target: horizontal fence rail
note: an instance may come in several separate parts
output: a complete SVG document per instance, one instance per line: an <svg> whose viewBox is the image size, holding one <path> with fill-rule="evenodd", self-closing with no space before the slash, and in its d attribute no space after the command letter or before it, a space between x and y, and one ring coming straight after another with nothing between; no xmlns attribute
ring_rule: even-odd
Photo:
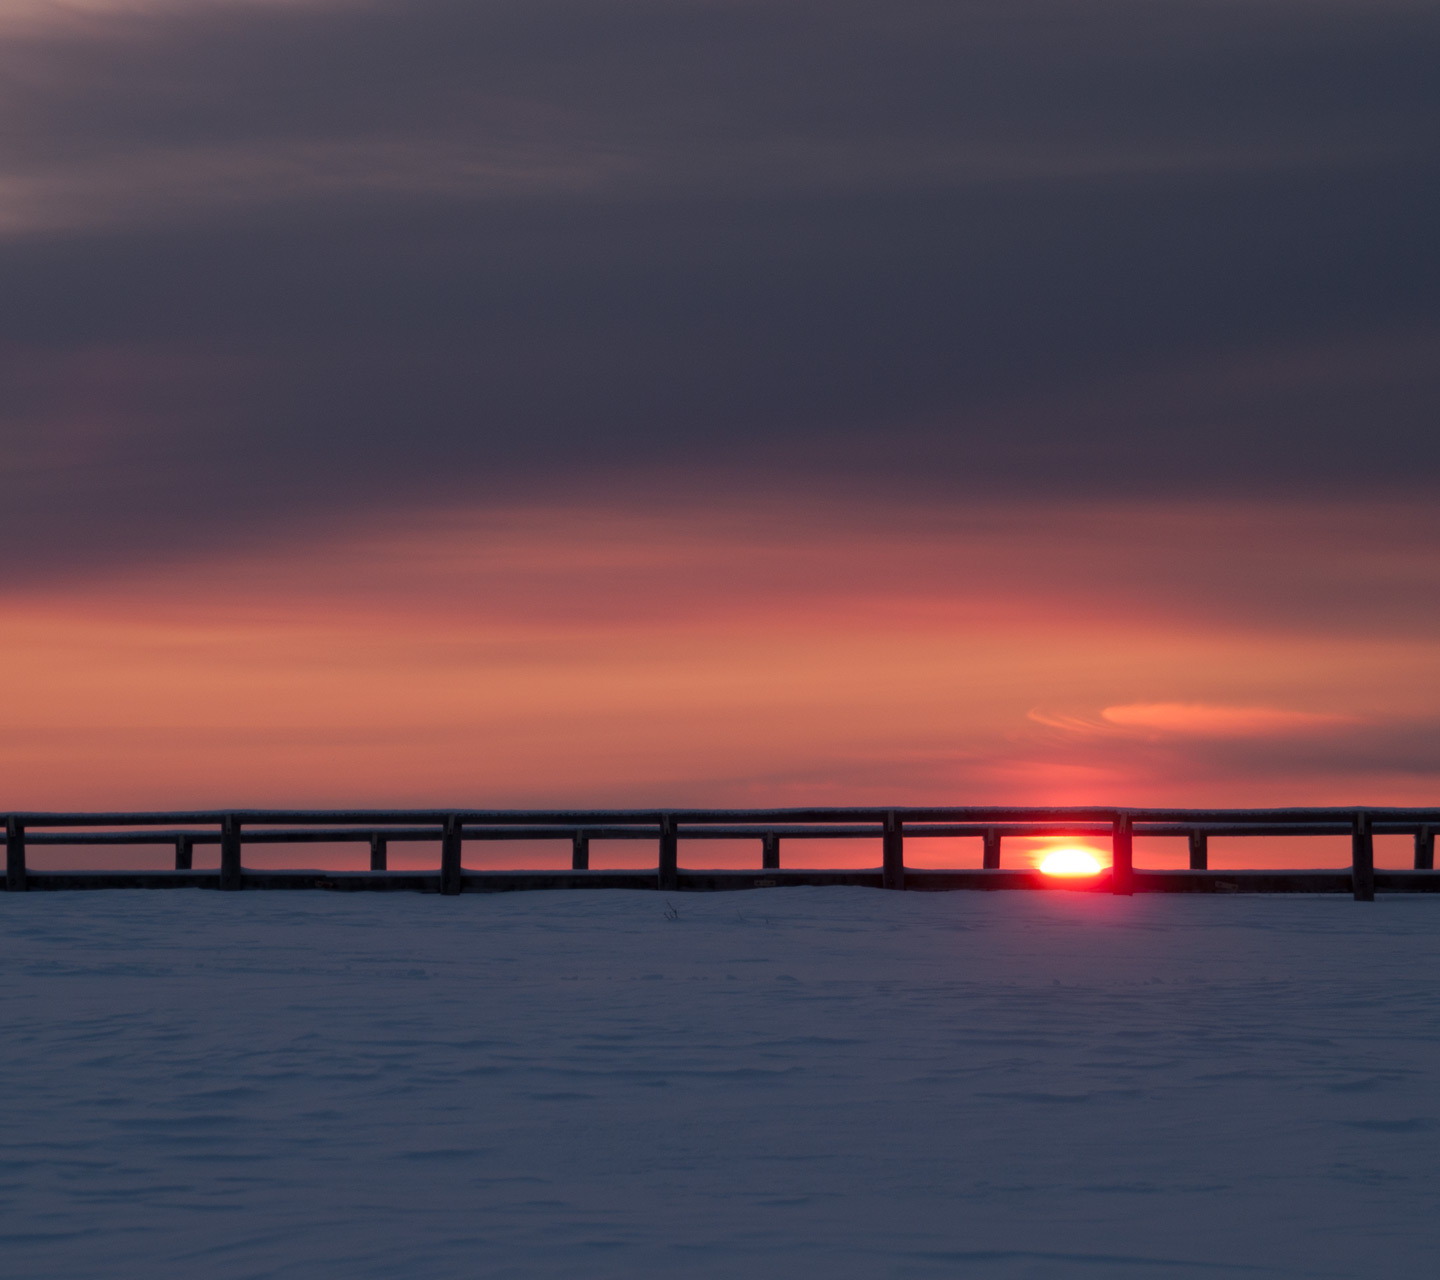
<svg viewBox="0 0 1440 1280"><path fill-rule="evenodd" d="M832 884L865 885L891 889L1062 888L1097 890L1123 895L1141 892L1340 892L1371 901L1376 891L1437 892L1433 846L1440 808L1305 808L1222 810L1000 807L963 807L628 810L255 810L112 813L13 812L5 816L6 890L125 887L407 889L454 894L466 891L575 887L713 889ZM1351 865L1347 871L1211 871L1208 865L1208 840L1220 836L1336 836L1351 837ZM1059 878L1028 868L1002 868L1003 840L1036 837L1109 839L1113 865L1092 876ZM174 871L34 871L27 866L27 846L174 845ZM370 846L368 872L260 871L242 865L245 844L361 843ZM567 871L474 871L462 866L465 841L570 841L572 867ZM868 870L781 869L782 841L841 838L879 840L882 866ZM759 871L680 870L678 842L716 839L759 841ZM920 870L905 865L905 840L968 837L982 841L981 870ZM596 840L654 841L659 854L655 870L590 870L589 845ZM1189 870L1143 870L1134 868L1133 842L1136 836L1178 838L1188 842ZM1414 843L1413 871L1376 871L1372 840L1377 833L1411 835ZM390 871L387 864L390 843L439 843L439 871ZM194 871L195 845L220 845L218 871Z"/></svg>

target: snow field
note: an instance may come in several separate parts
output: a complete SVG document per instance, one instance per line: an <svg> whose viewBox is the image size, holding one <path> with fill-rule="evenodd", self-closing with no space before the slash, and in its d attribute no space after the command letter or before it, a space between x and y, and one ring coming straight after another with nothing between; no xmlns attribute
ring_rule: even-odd
<svg viewBox="0 0 1440 1280"><path fill-rule="evenodd" d="M0 1254L7 1277L499 1277L520 1276L1431 1277L1439 1254L1440 902L1416 895L1358 904L1343 898L1207 898L1019 893L894 894L863 889L785 889L709 895L583 891L465 896L177 891L0 894Z"/></svg>

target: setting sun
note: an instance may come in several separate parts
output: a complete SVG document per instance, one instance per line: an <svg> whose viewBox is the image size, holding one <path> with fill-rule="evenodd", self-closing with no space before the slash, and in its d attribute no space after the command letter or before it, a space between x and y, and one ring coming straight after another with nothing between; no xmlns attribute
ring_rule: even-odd
<svg viewBox="0 0 1440 1280"><path fill-rule="evenodd" d="M1040 870L1048 875L1067 876L1079 876L1095 874L1102 870L1102 865L1095 855L1086 849L1075 847L1065 847L1049 853L1040 864Z"/></svg>

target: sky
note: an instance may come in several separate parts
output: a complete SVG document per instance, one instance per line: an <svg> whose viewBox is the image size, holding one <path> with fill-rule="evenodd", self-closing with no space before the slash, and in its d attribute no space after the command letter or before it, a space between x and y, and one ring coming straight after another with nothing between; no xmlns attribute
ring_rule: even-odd
<svg viewBox="0 0 1440 1280"><path fill-rule="evenodd" d="M0 0L0 756L5 809L291 805L1434 804L1440 796L1440 76L1440 8L1430 0L825 0L252 0Z"/></svg>

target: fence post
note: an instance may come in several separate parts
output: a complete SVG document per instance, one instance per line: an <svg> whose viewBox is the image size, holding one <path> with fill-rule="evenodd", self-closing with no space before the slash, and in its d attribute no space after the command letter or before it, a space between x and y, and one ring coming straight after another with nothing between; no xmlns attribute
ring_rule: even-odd
<svg viewBox="0 0 1440 1280"><path fill-rule="evenodd" d="M572 836L572 870L589 870L589 836L583 831L575 831Z"/></svg>
<svg viewBox="0 0 1440 1280"><path fill-rule="evenodd" d="M999 869L1001 865L1001 835L995 828L987 828L983 835L982 869Z"/></svg>
<svg viewBox="0 0 1440 1280"><path fill-rule="evenodd" d="M780 869L779 834L773 831L765 833L762 839L762 869L767 870Z"/></svg>
<svg viewBox="0 0 1440 1280"><path fill-rule="evenodd" d="M889 811L885 814L882 842L882 884L885 889L903 890L905 886L905 877L903 851L903 823L899 820L895 811Z"/></svg>
<svg viewBox="0 0 1440 1280"><path fill-rule="evenodd" d="M1114 819L1112 831L1112 892L1117 895L1133 895L1133 827L1130 815L1122 811Z"/></svg>
<svg viewBox="0 0 1440 1280"><path fill-rule="evenodd" d="M7 816L6 827L6 890L10 892L23 891L28 889L27 876L25 840L25 828L23 822L14 814Z"/></svg>
<svg viewBox="0 0 1440 1280"><path fill-rule="evenodd" d="M238 890L242 887L241 852L241 825L234 814L226 814L222 820L221 831L220 865L219 886L222 890Z"/></svg>
<svg viewBox="0 0 1440 1280"><path fill-rule="evenodd" d="M1428 825L1423 825L1418 828L1414 838L1414 870L1434 870L1434 854L1435 836L1434 829Z"/></svg>
<svg viewBox="0 0 1440 1280"><path fill-rule="evenodd" d="M675 890L678 886L678 838L674 816L669 814L661 814L660 819L657 887L661 890Z"/></svg>
<svg viewBox="0 0 1440 1280"><path fill-rule="evenodd" d="M388 838L383 834L372 832L370 839L370 871L388 871Z"/></svg>
<svg viewBox="0 0 1440 1280"><path fill-rule="evenodd" d="M440 888L441 894L451 896L460 894L462 887L462 830L458 815L450 814L445 821L442 836Z"/></svg>
<svg viewBox="0 0 1440 1280"><path fill-rule="evenodd" d="M188 836L177 836L175 843L175 853L174 866L176 871L188 871L193 869L193 838Z"/></svg>
<svg viewBox="0 0 1440 1280"><path fill-rule="evenodd" d="M1366 810L1358 810L1354 816L1352 831L1352 882L1354 901L1374 901L1374 872L1372 816Z"/></svg>
<svg viewBox="0 0 1440 1280"><path fill-rule="evenodd" d="M1208 870L1208 832L1192 829L1189 833L1189 869L1194 870Z"/></svg>

